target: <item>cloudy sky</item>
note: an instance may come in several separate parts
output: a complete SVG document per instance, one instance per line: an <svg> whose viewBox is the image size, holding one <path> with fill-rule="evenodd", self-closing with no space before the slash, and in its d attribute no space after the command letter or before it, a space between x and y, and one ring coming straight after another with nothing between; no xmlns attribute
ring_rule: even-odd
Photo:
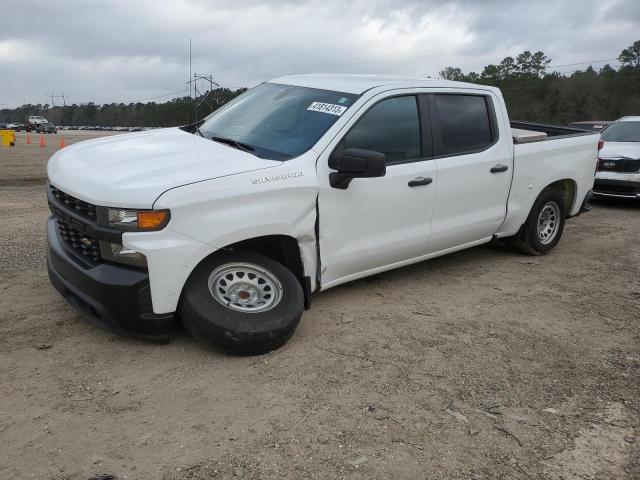
<svg viewBox="0 0 640 480"><path fill-rule="evenodd" d="M309 1L268 0L46 0L21 0L0 11L0 102L12 107L28 103L47 103L47 94L64 92L68 103L164 100L174 97L187 89L189 36L193 43L193 72L210 74L224 87L252 86L266 79L293 73L322 72L376 73L399 73L435 77L444 66L460 66L464 71L481 70L483 66L527 49L545 51L559 71L570 72L584 65L565 65L593 61L597 68L617 57L620 51L640 38L640 0L521 1L517 0L453 0L448 2L428 0L331 0Z"/></svg>

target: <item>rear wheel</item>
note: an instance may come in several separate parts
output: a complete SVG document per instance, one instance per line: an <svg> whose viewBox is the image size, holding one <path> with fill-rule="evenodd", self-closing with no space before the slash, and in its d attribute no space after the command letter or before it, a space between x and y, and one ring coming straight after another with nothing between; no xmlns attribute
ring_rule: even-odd
<svg viewBox="0 0 640 480"><path fill-rule="evenodd" d="M519 232L513 239L513 244L518 250L531 255L540 255L545 254L554 248L560 240L564 229L565 217L564 196L558 189L547 189L542 192L536 200L525 223L524 223Z"/></svg>
<svg viewBox="0 0 640 480"><path fill-rule="evenodd" d="M300 283L292 272L280 263L266 256L251 252L226 252L209 257L195 269L186 284L180 309L182 320L188 331L199 339L235 354L261 354L278 348L286 343L296 329L303 311L303 293Z"/></svg>

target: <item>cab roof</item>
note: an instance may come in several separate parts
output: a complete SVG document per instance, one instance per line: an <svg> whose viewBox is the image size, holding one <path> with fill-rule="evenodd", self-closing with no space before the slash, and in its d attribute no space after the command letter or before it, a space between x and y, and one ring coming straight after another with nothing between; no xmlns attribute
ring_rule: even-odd
<svg viewBox="0 0 640 480"><path fill-rule="evenodd" d="M640 122L640 116L626 116L621 118L617 121L622 122L628 121L635 122Z"/></svg>
<svg viewBox="0 0 640 480"><path fill-rule="evenodd" d="M329 90L359 95L373 88L386 86L398 88L472 88L490 90L495 88L483 85L436 79L388 75L360 74L337 74L319 73L317 74L306 74L286 76L273 79L268 82L272 83Z"/></svg>

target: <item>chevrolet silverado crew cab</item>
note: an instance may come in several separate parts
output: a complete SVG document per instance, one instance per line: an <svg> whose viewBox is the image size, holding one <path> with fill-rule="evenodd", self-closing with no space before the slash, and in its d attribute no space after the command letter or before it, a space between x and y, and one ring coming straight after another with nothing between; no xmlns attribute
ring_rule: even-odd
<svg viewBox="0 0 640 480"><path fill-rule="evenodd" d="M194 125L102 138L75 144L53 154L48 164L48 200L52 214L47 225L49 276L61 295L92 320L117 333L166 341L177 318L198 338L237 353L260 353L280 347L290 338L314 293L357 279L502 238L529 254L547 254L560 240L566 218L578 215L585 207L594 181L599 135L570 128L510 122L500 90L492 87L447 81L380 76L323 74L282 77L256 86Z"/></svg>

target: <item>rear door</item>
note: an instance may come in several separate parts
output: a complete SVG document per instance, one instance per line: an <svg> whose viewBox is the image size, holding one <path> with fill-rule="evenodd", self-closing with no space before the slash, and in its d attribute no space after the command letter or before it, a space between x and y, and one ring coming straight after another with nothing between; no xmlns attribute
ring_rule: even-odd
<svg viewBox="0 0 640 480"><path fill-rule="evenodd" d="M506 131L500 131L499 125L504 125L495 107L501 105L495 97L487 92L457 91L429 94L428 99L432 120L435 161L438 173L437 191L431 225L431 234L428 251L432 253L472 243L491 237L498 229L505 217L507 201L513 172L513 144Z"/></svg>

